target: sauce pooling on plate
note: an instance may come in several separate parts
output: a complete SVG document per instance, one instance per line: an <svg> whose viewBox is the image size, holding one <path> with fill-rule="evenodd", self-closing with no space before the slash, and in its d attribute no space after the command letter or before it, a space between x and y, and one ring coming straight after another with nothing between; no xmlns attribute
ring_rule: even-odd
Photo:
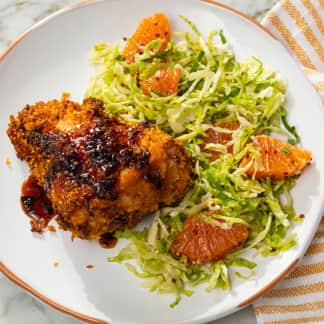
<svg viewBox="0 0 324 324"><path fill-rule="evenodd" d="M104 248L114 248L116 245L118 241L118 239L113 236L113 233L105 233L100 237L99 242L100 246Z"/></svg>
<svg viewBox="0 0 324 324"><path fill-rule="evenodd" d="M51 202L46 195L45 192L41 186L39 186L36 180L33 176L29 176L22 186L21 195L21 201L22 207L26 215L31 218L31 231L34 232L42 233L47 226L50 221L55 215L52 206ZM100 237L99 242L102 247L107 248L112 248L116 246L118 239L114 237L112 233L105 233Z"/></svg>
<svg viewBox="0 0 324 324"><path fill-rule="evenodd" d="M33 176L29 176L22 186L21 195L21 201L22 207L27 216L31 218L31 231L34 232L42 233L48 224L50 220L54 217L54 214L51 202L46 195L42 187L38 185L36 180Z"/></svg>

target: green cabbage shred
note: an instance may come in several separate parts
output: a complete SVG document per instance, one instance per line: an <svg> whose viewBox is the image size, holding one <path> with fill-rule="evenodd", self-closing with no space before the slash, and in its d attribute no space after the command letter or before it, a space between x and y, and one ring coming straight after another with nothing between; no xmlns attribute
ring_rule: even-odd
<svg viewBox="0 0 324 324"><path fill-rule="evenodd" d="M247 153L257 160L259 152L249 142L257 134L278 134L294 144L300 140L295 128L288 124L284 102L286 85L281 77L255 57L242 61L237 61L222 30L209 32L205 38L193 23L184 17L180 18L191 27L193 32L177 32L178 42L171 41L164 50L160 52L161 40L154 40L145 47L142 54L135 54L133 63L127 63L122 56L120 47L100 42L94 48L89 58L95 69L85 95L100 99L104 102L107 114L112 114L124 119L138 122L147 121L154 123L159 128L181 141L196 161L196 178L193 186L177 206L163 208L155 213L151 226L140 231L130 230L115 233L116 237L129 239L129 243L117 256L107 259L111 262L124 263L129 270L143 280L143 286L151 291L176 294L176 300L169 305L173 307L181 300L181 296L192 296L192 287L205 282L207 292L217 288L229 289L231 285L231 271L237 267L245 269L243 273L237 271L232 273L243 279L247 279L254 274L255 263L243 257L244 252L253 248L263 256L275 255L296 245L296 237L289 229L294 221L301 220L294 210L290 190L298 177L286 178L282 180L260 179L246 176L244 168L240 168L240 162ZM190 215L199 215L204 221L225 227L237 222L249 225L249 238L242 248L229 254L222 260L205 264L188 263L184 257L176 257L170 251L170 245L176 234L182 230L183 223ZM181 69L181 79L177 94L166 96L152 92L149 97L143 93L138 80L147 78L159 69ZM214 150L221 153L220 158L211 162L208 158L210 153L201 151L202 137L209 128L232 133L233 140L225 145L209 144L208 151ZM238 121L241 127L232 131L214 126L227 121ZM227 145L233 145L233 154L227 153Z"/></svg>

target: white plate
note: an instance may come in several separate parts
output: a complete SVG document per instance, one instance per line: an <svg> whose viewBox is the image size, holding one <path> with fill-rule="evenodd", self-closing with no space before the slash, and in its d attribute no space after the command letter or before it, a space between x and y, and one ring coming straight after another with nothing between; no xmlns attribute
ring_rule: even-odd
<svg viewBox="0 0 324 324"><path fill-rule="evenodd" d="M231 11L221 5L189 0L151 0L113 0L109 1L93 1L58 12L30 29L0 60L0 96L1 100L0 121L0 191L0 269L10 278L36 296L54 307L87 321L98 323L106 322L123 323L199 323L218 318L235 311L252 301L279 280L302 256L322 215L324 198L324 151L321 143L324 136L324 120L319 98L295 62L279 42L250 20ZM206 294L203 287L199 287L191 298L186 298L174 309L168 308L173 296L153 294L140 287L140 280L134 277L124 266L108 263L105 258L116 254L123 241L113 250L101 249L96 242L76 240L71 242L69 233L61 232L53 233L47 232L42 238L29 232L29 221L22 211L19 202L21 184L28 174L26 166L17 159L13 148L5 134L10 114L15 114L28 103L60 97L63 91L71 92L75 100L81 100L90 73L87 56L93 45L102 40L111 43L122 42L123 37L131 34L141 19L158 11L163 12L169 16L174 31L186 28L177 15L182 14L195 22L204 33L215 28L223 28L239 59L255 55L286 77L288 81L287 104L290 119L297 127L302 139L302 145L313 152L314 162L301 177L293 191L296 210L305 214L305 221L296 227L298 238L298 246L277 257L257 260L259 264L254 278L246 281L234 279L232 292L214 291ZM9 167L4 164L7 157L13 161ZM89 263L96 267L91 270L84 268ZM60 262L58 268L53 266L54 261Z"/></svg>

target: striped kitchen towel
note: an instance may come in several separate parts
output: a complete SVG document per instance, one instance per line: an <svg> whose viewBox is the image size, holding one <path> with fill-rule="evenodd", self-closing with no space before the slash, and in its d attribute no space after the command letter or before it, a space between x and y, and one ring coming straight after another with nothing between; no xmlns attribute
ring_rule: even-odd
<svg viewBox="0 0 324 324"><path fill-rule="evenodd" d="M253 306L258 323L271 324L324 323L324 216L312 242L300 264L289 276L267 294L255 302ZM278 39L286 46L300 63L305 73L319 93L324 101L324 0L283 0L276 5L266 16L262 23Z"/></svg>

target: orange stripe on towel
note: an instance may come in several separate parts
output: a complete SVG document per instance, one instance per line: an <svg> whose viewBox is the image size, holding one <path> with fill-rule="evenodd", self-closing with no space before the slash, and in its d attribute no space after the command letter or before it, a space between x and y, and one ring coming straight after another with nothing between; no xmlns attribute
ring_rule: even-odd
<svg viewBox="0 0 324 324"><path fill-rule="evenodd" d="M287 28L279 17L279 16L272 12L271 12L266 17L278 31L282 36L285 40L290 48L295 54L299 61L305 66L312 69L316 69L315 65L313 63L304 50L297 42L292 36Z"/></svg>
<svg viewBox="0 0 324 324"><path fill-rule="evenodd" d="M324 310L324 301L320 301L320 302L307 303L291 305L264 305L256 306L255 309L256 314L267 313L267 314L280 313L282 312L287 313L291 312L293 313L297 312L312 311Z"/></svg>
<svg viewBox="0 0 324 324"><path fill-rule="evenodd" d="M311 28L305 19L295 5L289 0L285 0L282 2L282 6L300 29L303 34L309 43L314 49L321 60L323 63L324 61L324 52L322 44L320 42L314 34Z"/></svg>

